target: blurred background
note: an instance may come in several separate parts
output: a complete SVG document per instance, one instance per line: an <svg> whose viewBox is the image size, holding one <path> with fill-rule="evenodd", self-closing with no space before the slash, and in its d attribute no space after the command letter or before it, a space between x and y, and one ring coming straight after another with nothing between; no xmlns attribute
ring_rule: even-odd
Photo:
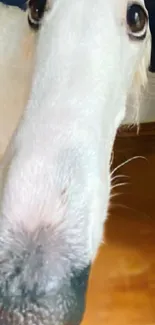
<svg viewBox="0 0 155 325"><path fill-rule="evenodd" d="M150 27L152 35L152 50L148 75L148 84L146 89L142 95L142 100L139 113L139 118L141 123L139 130L133 124L133 109L129 106L123 125L118 132L114 146L112 170L116 170L113 175L111 199L108 218L104 230L104 243L101 247L98 257L94 265L89 286L87 308L83 325L154 325L155 323L155 0L146 0L146 5L149 11L150 21Z"/></svg>

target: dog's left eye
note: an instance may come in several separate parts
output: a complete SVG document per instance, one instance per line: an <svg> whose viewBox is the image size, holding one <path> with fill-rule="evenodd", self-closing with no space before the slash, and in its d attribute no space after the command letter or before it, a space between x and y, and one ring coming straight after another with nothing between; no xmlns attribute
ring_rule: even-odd
<svg viewBox="0 0 155 325"><path fill-rule="evenodd" d="M146 12L142 5L134 2L130 4L129 3L127 10L127 14L126 19L127 23L128 31L129 36L133 39L142 40L145 38L147 30L148 24L148 17Z"/></svg>
<svg viewBox="0 0 155 325"><path fill-rule="evenodd" d="M30 27L34 29L34 30L38 30L39 27L45 11L46 9L46 0L30 0L28 6L29 7L28 20Z"/></svg>

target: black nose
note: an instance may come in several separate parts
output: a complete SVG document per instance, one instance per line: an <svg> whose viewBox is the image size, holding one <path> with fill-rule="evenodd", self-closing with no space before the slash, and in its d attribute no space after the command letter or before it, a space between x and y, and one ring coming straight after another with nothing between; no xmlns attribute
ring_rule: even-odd
<svg viewBox="0 0 155 325"><path fill-rule="evenodd" d="M77 271L73 272L73 274L70 280L70 288L68 292L69 294L68 301L71 303L72 307L70 305L68 316L69 318L66 320L65 325L78 325L81 323L84 313L85 310L86 296L88 282L90 270L90 264L89 266L80 271L81 272Z"/></svg>
<svg viewBox="0 0 155 325"><path fill-rule="evenodd" d="M31 290L28 288L28 284L21 281L21 278L18 285L17 296L16 291L12 295L11 281L15 282L13 285L14 289L18 282L18 278L21 270L16 268L16 273L9 277L8 282L4 284L3 289L1 286L0 307L0 324L11 325L15 324L18 325L34 325L38 324L43 325L78 325L81 323L85 309L86 293L90 269L90 265L79 272L78 270L73 271L71 276L66 278L59 286L50 291L45 286L45 281L44 286L45 290L40 289L44 287L39 283L35 282ZM10 284L11 291L8 289Z"/></svg>
<svg viewBox="0 0 155 325"><path fill-rule="evenodd" d="M79 325L82 319L85 309L86 294L90 270L90 265L84 264L85 260L83 260L83 267L77 269L78 260L76 264L74 258L72 262L72 254L76 253L72 251L72 247L65 246L65 237L63 247L59 246L60 239L57 240L50 228L44 227L31 234L24 231L15 232L11 229L8 233L8 237L0 235L0 324L7 325ZM61 234L60 238L63 239ZM82 258L80 264L82 263Z"/></svg>

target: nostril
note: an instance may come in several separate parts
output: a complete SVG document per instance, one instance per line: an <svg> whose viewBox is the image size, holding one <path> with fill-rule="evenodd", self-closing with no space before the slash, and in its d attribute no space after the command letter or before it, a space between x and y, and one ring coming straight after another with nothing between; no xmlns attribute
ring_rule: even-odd
<svg viewBox="0 0 155 325"><path fill-rule="evenodd" d="M17 266L15 269L15 274L18 275L21 273L22 269L20 266Z"/></svg>

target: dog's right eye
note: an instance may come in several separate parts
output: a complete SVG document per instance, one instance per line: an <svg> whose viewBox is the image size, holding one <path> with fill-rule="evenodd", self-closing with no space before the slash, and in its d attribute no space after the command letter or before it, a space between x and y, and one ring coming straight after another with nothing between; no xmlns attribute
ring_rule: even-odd
<svg viewBox="0 0 155 325"><path fill-rule="evenodd" d="M44 13L46 9L46 0L30 0L28 4L29 11L28 14L28 21L31 28L37 31L40 26Z"/></svg>
<svg viewBox="0 0 155 325"><path fill-rule="evenodd" d="M145 38L147 30L148 24L148 17L146 11L142 5L138 3L134 2L134 3L129 4L127 10L127 14L126 18L127 22L128 34L131 39L139 40L143 40Z"/></svg>

